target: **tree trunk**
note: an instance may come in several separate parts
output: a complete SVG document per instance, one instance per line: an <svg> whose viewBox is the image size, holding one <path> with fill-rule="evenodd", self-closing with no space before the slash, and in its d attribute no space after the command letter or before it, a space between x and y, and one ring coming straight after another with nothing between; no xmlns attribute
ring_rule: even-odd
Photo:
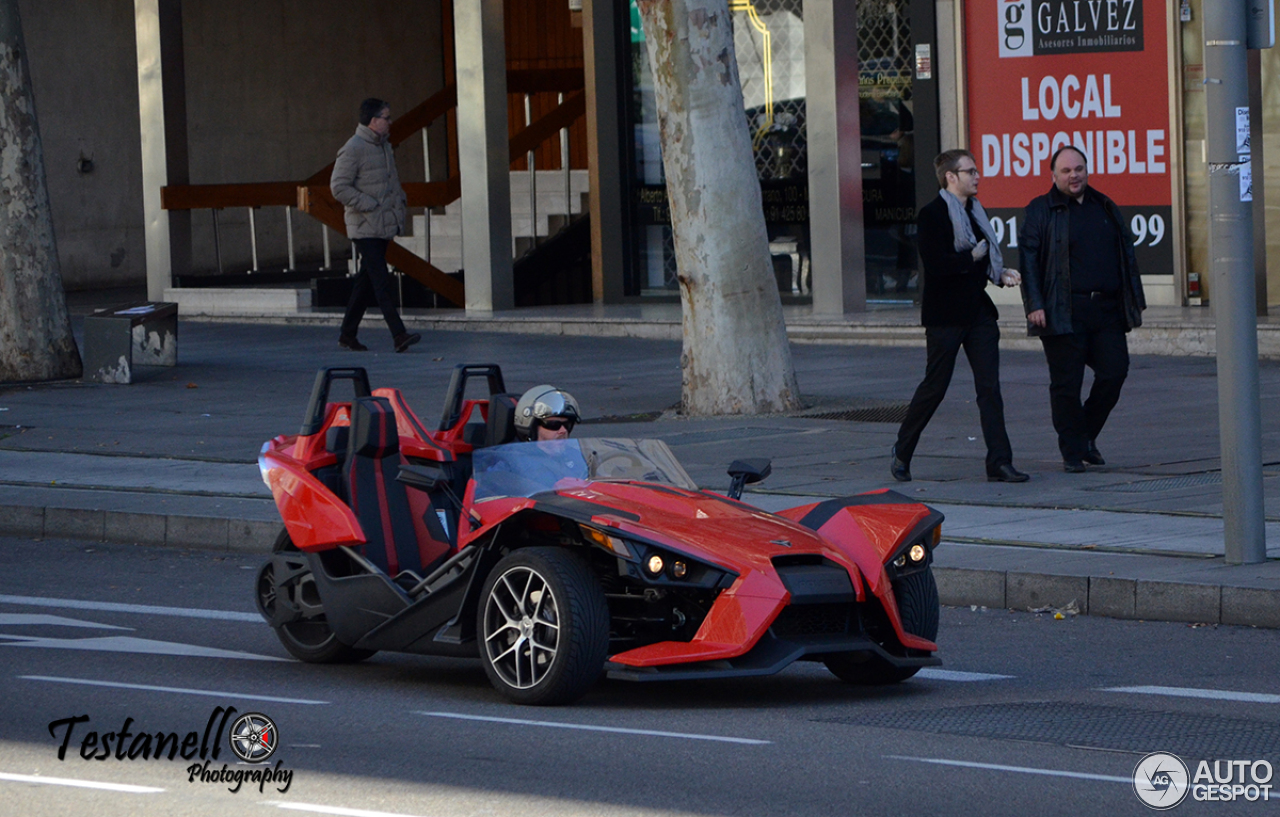
<svg viewBox="0 0 1280 817"><path fill-rule="evenodd" d="M682 303L683 325L682 379L684 412L691 415L751 414L786 411L799 406L798 391L768 245L760 191L745 115L727 0L639 0L659 116L660 134Z"/></svg>
<svg viewBox="0 0 1280 817"><path fill-rule="evenodd" d="M82 364L70 326L54 236L42 155L17 0L0 0L0 382L60 379L81 376Z"/></svg>

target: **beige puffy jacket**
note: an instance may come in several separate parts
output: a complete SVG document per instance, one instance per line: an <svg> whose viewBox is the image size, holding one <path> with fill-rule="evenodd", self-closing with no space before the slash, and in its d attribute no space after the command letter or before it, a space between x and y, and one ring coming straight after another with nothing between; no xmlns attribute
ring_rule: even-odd
<svg viewBox="0 0 1280 817"><path fill-rule="evenodd" d="M355 133L339 152L332 171L330 187L334 197L344 205L347 236L351 239L373 238L390 239L403 233L406 209L406 197L399 181L392 148L386 139L364 125L359 125Z"/></svg>

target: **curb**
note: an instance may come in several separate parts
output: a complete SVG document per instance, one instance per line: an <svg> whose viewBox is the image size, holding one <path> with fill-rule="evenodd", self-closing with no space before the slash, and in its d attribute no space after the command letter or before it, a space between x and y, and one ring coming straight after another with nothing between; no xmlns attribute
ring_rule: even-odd
<svg viewBox="0 0 1280 817"><path fill-rule="evenodd" d="M957 606L977 606L1023 610L1078 608L1079 614L1119 619L1238 625L1280 629L1280 590L1197 583L1017 572L986 569L935 567L934 572L942 604Z"/></svg>
<svg viewBox="0 0 1280 817"><path fill-rule="evenodd" d="M1024 610L1076 607L1080 614L1120 619L1237 625L1280 629L1280 590L1197 583L1007 571L977 568L934 566L941 604ZM63 538L112 543L186 548L239 553L268 554L282 523L271 521L49 507L0 506L0 535L39 538Z"/></svg>
<svg viewBox="0 0 1280 817"><path fill-rule="evenodd" d="M157 514L51 507L0 506L0 535L40 538L63 538L116 543L203 549L220 552L269 553L281 527L280 522L171 514Z"/></svg>

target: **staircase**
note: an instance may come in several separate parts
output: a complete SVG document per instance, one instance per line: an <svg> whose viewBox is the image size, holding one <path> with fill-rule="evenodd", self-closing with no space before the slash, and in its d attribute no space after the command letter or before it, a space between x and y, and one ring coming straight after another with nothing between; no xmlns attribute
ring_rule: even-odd
<svg viewBox="0 0 1280 817"><path fill-rule="evenodd" d="M522 256L543 240L563 230L571 220L587 210L588 170L569 170L566 197L566 173L562 170L536 170L536 222L530 199L530 174L523 170L510 172L513 257ZM412 219L412 234L395 239L397 243L447 274L462 269L462 201L458 200L446 206L444 212L415 215Z"/></svg>

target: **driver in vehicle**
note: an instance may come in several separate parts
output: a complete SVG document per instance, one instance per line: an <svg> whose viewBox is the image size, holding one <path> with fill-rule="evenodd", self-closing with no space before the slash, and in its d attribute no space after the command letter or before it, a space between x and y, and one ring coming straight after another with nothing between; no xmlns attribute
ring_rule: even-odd
<svg viewBox="0 0 1280 817"><path fill-rule="evenodd" d="M518 440L539 442L568 439L574 426L581 420L578 402L572 395L549 384L544 384L529 389L520 397L515 409L515 421L516 435Z"/></svg>

